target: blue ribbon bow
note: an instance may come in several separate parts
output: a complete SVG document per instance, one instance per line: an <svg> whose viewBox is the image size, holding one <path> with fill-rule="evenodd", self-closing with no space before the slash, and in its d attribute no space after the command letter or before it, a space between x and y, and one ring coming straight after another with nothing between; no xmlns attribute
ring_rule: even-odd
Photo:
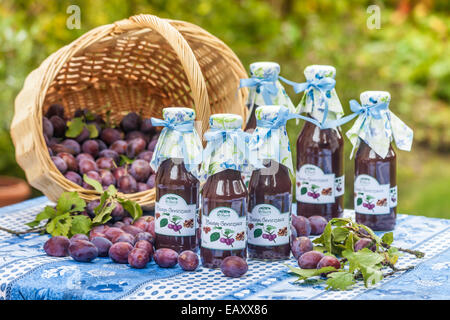
<svg viewBox="0 0 450 320"><path fill-rule="evenodd" d="M347 116L337 120L331 121L326 122L323 128L331 128L335 127L340 126L350 121L359 115L363 114L363 120L361 124L361 128L365 122L368 117L372 117L376 119L381 119L381 111L388 109L388 102L381 102L371 105L361 105L355 100L351 100L349 104L350 104L350 108L353 113Z"/></svg>
<svg viewBox="0 0 450 320"><path fill-rule="evenodd" d="M272 105L272 100L271 96L275 96L278 92L278 88L276 86L277 77L268 78L252 77L250 78L240 79L239 89L245 87L256 87L257 91L261 92L263 98L266 105Z"/></svg>
<svg viewBox="0 0 450 320"><path fill-rule="evenodd" d="M311 80L307 80L306 82L300 83L293 82L281 77L278 77L286 83L292 86L296 94L305 91L310 95L313 100L313 93L311 89L315 89L319 91L322 95L325 103L324 114L323 118L321 122L322 126L324 124L327 118L328 112L328 98L326 94L329 90L330 91L335 88L336 81L332 78L328 77L318 78Z"/></svg>
<svg viewBox="0 0 450 320"><path fill-rule="evenodd" d="M155 153L152 159L157 159L158 163L159 162L161 146L159 142L164 143L163 138L161 138L167 134L167 130L171 130L178 133L178 143L181 147L182 151L184 164L187 170L190 172L195 169L200 162L197 156L197 159L194 163L191 163L187 149L186 143L184 142L183 133L188 133L193 132L194 128L194 120L179 122L174 121L176 120L164 120L152 117L151 120L153 126L160 126L164 127L161 133L161 137L158 142L155 148Z"/></svg>
<svg viewBox="0 0 450 320"><path fill-rule="evenodd" d="M250 138L250 134L243 132L241 128L231 129L225 129L211 128L204 134L204 138L208 143L203 153L203 160L205 164L206 171L209 171L209 164L210 158L212 153L217 149L228 139L232 139L234 142L238 150L244 154L244 160L248 158L249 150L248 145ZM237 166L234 166L229 168L237 170Z"/></svg>

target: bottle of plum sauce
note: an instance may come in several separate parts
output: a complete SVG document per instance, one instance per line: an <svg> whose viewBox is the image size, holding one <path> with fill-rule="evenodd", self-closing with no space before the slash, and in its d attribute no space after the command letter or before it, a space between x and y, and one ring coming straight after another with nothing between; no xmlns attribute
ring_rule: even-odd
<svg viewBox="0 0 450 320"><path fill-rule="evenodd" d="M262 105L281 105L286 107L293 112L295 108L291 100L279 80L280 68L279 64L274 62L255 62L250 65L250 79L241 79L241 87L249 87L249 93L246 105L248 109L248 114L245 127L245 132L252 133L256 127L256 121L255 110ZM251 171L243 175L243 180L247 187L250 180Z"/></svg>
<svg viewBox="0 0 450 320"><path fill-rule="evenodd" d="M354 149L358 147L355 158L354 203L356 222L363 224L376 231L386 231L394 229L396 222L397 199L396 164L397 157L391 143L394 136L398 148L405 150L410 150L413 135L412 130L408 127L387 108L390 101L390 93L382 91L365 91L361 95L362 108L369 111L360 115L353 126L347 133L350 140L354 145Z"/></svg>
<svg viewBox="0 0 450 320"><path fill-rule="evenodd" d="M329 220L336 217L341 217L343 213L344 177L344 142L340 127L323 129L315 124L306 121L297 141L297 161L296 184L297 215L308 217L317 215L322 216ZM307 67L304 72L308 83L319 85L324 84L322 91L316 90L313 86L306 90L299 106L301 112L305 112L310 117L322 123L326 112L326 121L332 121L340 118L343 114L342 107L333 85L336 72L333 66L313 65Z"/></svg>
<svg viewBox="0 0 450 320"><path fill-rule="evenodd" d="M246 260L247 252L247 200L248 194L247 189L242 179L241 174L248 159L248 144L245 140L248 135L242 131L242 117L232 114L215 114L210 117L210 130L204 135L208 143L204 151L202 170L206 178L202 191L201 244L200 253L202 265L209 268L218 268L225 257L232 256L238 256Z"/></svg>
<svg viewBox="0 0 450 320"><path fill-rule="evenodd" d="M157 173L155 183L156 192L155 215L155 232L156 236L155 243L155 248L169 248L179 252L186 250L198 251L197 238L197 217L200 203L199 198L199 190L198 169L202 158L197 155L201 154L202 147L200 138L194 128L195 111L189 108L173 107L163 109L163 120L152 118L153 126L164 126L154 152L151 165Z"/></svg>
<svg viewBox="0 0 450 320"><path fill-rule="evenodd" d="M289 173L293 168L289 142L285 126L289 110L282 106L274 105L270 106L261 106L256 109L257 126L250 141L250 162L255 168L252 173L249 186L248 221L248 257L253 259L272 260L281 260L290 258L290 226L291 218L292 186Z"/></svg>

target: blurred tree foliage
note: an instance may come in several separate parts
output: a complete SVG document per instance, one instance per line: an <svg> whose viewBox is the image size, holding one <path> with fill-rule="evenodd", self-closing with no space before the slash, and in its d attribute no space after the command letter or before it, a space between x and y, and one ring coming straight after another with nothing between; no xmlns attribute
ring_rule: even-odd
<svg viewBox="0 0 450 320"><path fill-rule="evenodd" d="M367 90L389 90L392 94L391 109L415 130L415 147L427 150L430 157L446 158L450 148L450 41L450 4L447 0L353 1L320 0L312 1L274 0L161 0L95 1L81 0L59 1L3 0L0 4L0 131L0 174L24 175L14 161L14 151L9 135L9 126L13 112L13 101L20 89L27 74L38 66L50 54L94 27L125 18L138 13L147 13L169 18L189 21L202 27L223 40L234 50L246 67L253 61L266 60L279 62L282 68L282 75L294 81L304 81L303 70L308 64L331 64L337 68L337 91L347 113L349 110L347 100L359 97L360 92ZM66 27L67 7L75 4L81 8L81 30L70 30ZM367 7L373 3L381 7L381 29L368 29L366 22L371 13L367 13ZM301 125L291 121L289 128L291 143L295 143ZM352 207L352 179L348 178L346 206ZM288 89L295 104L302 98ZM348 177L353 175L353 165L346 165ZM400 185L400 198L408 199L408 194L403 193ZM447 161L442 160L443 168L450 169ZM346 150L347 156L351 147L347 143ZM400 172L400 179L408 175ZM440 187L447 184L442 179ZM418 168L404 168L414 171ZM342 129L348 130L349 124ZM421 177L430 180L429 176Z"/></svg>

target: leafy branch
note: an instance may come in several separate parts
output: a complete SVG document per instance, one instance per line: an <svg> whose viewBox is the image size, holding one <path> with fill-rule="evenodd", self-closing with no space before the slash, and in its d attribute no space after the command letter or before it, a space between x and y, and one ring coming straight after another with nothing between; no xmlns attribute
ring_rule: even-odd
<svg viewBox="0 0 450 320"><path fill-rule="evenodd" d="M313 277L320 276L326 279L326 289L346 290L355 284L357 280L363 280L366 287L373 285L380 281L385 277L392 275L399 272L404 272L412 269L414 267L398 268L395 265L402 252L412 254L419 258L424 257L425 253L415 250L405 249L392 246L394 238L392 232L385 233L380 239L371 229L364 225L358 224L347 218L334 218L328 222L321 236L312 241L315 245L314 249L328 255L337 256L341 257L340 262L341 266L339 270L332 267L325 267L333 269L306 269L296 268L289 266L290 272L295 274L299 277L298 280L306 280ZM363 238L366 245L358 251L355 250L355 245ZM383 268L389 267L392 271L383 273Z"/></svg>
<svg viewBox="0 0 450 320"><path fill-rule="evenodd" d="M54 236L71 236L78 233L87 234L95 226L104 224L112 218L111 214L119 203L123 208L135 220L142 216L143 211L139 204L134 201L124 199L118 196L117 189L111 184L105 191L99 182L84 175L83 180L93 187L97 192L101 193L100 202L98 206L94 209L94 216L92 219L85 214L86 204L85 200L79 197L78 192L64 192L59 198L55 207L47 206L36 216L34 220L26 224L30 229L23 231L16 231L0 226L0 230L16 235L20 235L35 232L46 232ZM43 221L46 221L44 225L40 226Z"/></svg>

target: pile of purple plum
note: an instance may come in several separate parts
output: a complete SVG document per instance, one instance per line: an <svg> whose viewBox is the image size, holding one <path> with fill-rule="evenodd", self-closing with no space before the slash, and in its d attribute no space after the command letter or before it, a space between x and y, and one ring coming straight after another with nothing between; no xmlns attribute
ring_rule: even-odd
<svg viewBox="0 0 450 320"><path fill-rule="evenodd" d="M314 251L313 244L308 235L318 235L322 234L327 224L327 220L323 217L319 216L312 216L308 218L301 216L292 215L291 242L291 252L297 261L300 268L305 269L319 269L330 266L340 270L341 265L339 260L333 256L325 255L318 251ZM357 241L354 247L355 252L367 247L374 252L376 248L372 243L373 242L369 239L364 238Z"/></svg>
<svg viewBox="0 0 450 320"><path fill-rule="evenodd" d="M113 262L124 264L128 263L131 267L141 269L146 267L149 262L153 259L158 266L165 268L169 268L179 264L182 269L188 271L193 271L199 266L199 260L197 254L192 251L184 251L179 254L174 250L166 248L155 250L154 245L155 234L154 227L154 218L151 216L144 216L133 222L130 217L125 217L122 221L118 221L113 224L100 225L95 227L90 231L89 236L84 234L75 234L69 239L64 236L55 236L46 241L44 245L44 251L50 256L60 257L71 256L75 261L82 262L90 262L98 257L109 257Z"/></svg>
<svg viewBox="0 0 450 320"><path fill-rule="evenodd" d="M99 115L95 115L87 110L77 110L71 118L66 117L64 109L61 105L54 104L49 107L43 119L43 134L51 157L58 170L69 180L87 189L93 188L82 180L84 174L101 183L104 188L114 184L122 193L133 193L147 190L154 187L155 179L155 173L149 165L160 133L151 123L151 119L144 119L136 113L132 112L127 114L116 127L107 122ZM78 122L75 129L74 122Z"/></svg>

